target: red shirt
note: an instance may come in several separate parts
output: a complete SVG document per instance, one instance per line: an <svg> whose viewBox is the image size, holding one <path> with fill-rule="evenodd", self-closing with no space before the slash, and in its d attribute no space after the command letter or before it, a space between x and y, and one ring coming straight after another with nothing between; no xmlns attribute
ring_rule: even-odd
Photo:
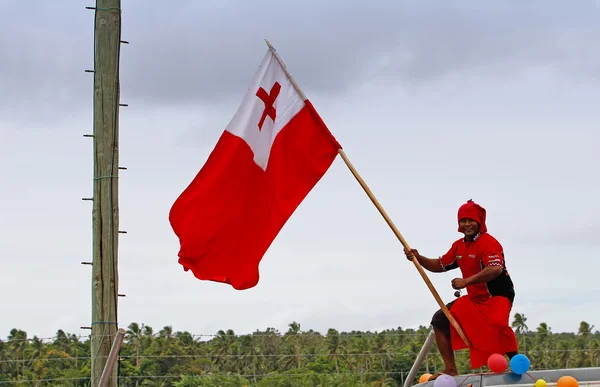
<svg viewBox="0 0 600 387"><path fill-rule="evenodd" d="M467 278L479 273L487 266L499 266L503 268L502 273L497 277L489 282L468 286L466 290L471 299L488 299L493 296L505 296L512 304L515 295L513 283L506 269L503 247L494 237L487 233L480 233L475 237L473 241L467 241L463 238L454 242L448 252L439 258L441 266L445 271L460 268L463 278Z"/></svg>

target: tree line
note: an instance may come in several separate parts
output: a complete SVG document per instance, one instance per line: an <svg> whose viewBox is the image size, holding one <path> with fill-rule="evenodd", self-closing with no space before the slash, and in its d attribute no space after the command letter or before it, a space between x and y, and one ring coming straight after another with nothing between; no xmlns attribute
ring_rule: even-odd
<svg viewBox="0 0 600 387"><path fill-rule="evenodd" d="M135 322L129 324L117 364L120 386L209 387L216 386L239 387L346 386L351 387L376 386L383 387L402 386L413 363L429 332L429 327L414 329L391 329L378 332L339 332L331 327L325 335L311 330L303 331L299 323L292 322L284 333L272 328L245 335L237 335L231 330L221 330L210 336L195 336L189 332L174 331L170 325L156 331L150 326ZM59 330L53 339L42 340L36 336L30 338L27 332L14 328L5 340L0 340L0 385L29 386L89 386L90 364L91 358L89 337L82 337ZM534 331L528 328L526 315L515 313L512 324L520 343L520 351L531 359L531 369L544 369L599 366L600 358L600 333L583 320L575 332L553 333L549 325L543 321ZM443 369L442 359L434 343L424 362L418 375ZM488 372L486 368L473 371L469 369L468 351L457 351L457 363L461 373Z"/></svg>

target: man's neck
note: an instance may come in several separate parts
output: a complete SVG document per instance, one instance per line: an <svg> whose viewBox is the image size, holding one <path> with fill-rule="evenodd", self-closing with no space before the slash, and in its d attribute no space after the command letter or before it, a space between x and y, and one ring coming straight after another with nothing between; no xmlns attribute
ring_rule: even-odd
<svg viewBox="0 0 600 387"><path fill-rule="evenodd" d="M467 242L473 242L477 240L481 235L481 232L479 232L473 236L465 236L464 241Z"/></svg>

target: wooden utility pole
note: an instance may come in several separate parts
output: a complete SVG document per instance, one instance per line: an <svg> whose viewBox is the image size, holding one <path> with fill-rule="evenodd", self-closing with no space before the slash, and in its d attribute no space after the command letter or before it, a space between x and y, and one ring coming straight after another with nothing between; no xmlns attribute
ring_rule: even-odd
<svg viewBox="0 0 600 387"><path fill-rule="evenodd" d="M118 246L119 224L118 188L119 156L118 148L119 128L120 85L119 78L121 34L121 0L97 0L95 8L94 61L93 135L94 145L94 189L92 219L93 225L93 251L91 353L91 387L97 387L117 332L118 280ZM117 367L113 367L108 386L113 387L117 385Z"/></svg>

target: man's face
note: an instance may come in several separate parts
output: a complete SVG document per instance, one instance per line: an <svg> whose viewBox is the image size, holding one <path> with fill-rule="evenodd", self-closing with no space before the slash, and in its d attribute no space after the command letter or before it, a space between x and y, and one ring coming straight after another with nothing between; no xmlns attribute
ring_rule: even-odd
<svg viewBox="0 0 600 387"><path fill-rule="evenodd" d="M475 236L479 231L480 226L479 225L475 220L468 218L464 218L459 221L459 225L461 229L462 233L463 232L467 238L471 238Z"/></svg>

